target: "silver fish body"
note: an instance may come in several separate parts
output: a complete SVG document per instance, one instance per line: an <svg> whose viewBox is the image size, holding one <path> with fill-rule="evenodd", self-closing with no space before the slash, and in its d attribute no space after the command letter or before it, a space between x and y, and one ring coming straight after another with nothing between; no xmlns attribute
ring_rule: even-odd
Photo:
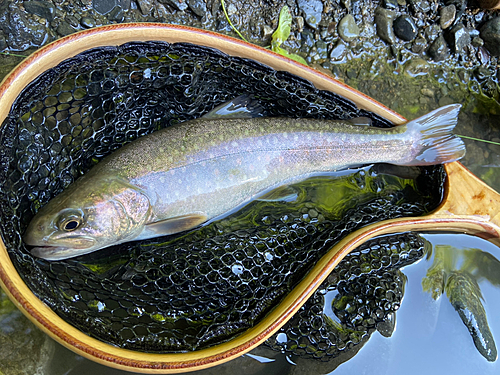
<svg viewBox="0 0 500 375"><path fill-rule="evenodd" d="M400 165L428 165L456 160L464 155L464 145L458 138L451 135L460 106L452 105L435 111L406 125L385 129L354 125L348 122L311 119L266 118L238 119L219 118L194 120L161 130L130 143L107 157L39 211L30 224L24 236L25 243L36 247L31 251L34 255L47 259L63 259L83 254L126 241L145 239L190 229L206 221L219 217L276 187L296 182L318 173L338 170L354 165L377 163L388 163ZM424 135L423 128L431 130L432 136Z"/></svg>

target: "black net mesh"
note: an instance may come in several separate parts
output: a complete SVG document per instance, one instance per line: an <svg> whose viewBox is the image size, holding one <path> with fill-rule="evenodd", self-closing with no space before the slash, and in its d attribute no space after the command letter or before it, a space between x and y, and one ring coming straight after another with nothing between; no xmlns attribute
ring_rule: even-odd
<svg viewBox="0 0 500 375"><path fill-rule="evenodd" d="M425 240L413 233L403 234L377 238L366 243L346 256L301 309L272 337L267 341L267 345L275 349L303 357L325 360L329 360L333 357L346 356L359 345L364 344L376 329L385 336L391 336L394 328L396 312L399 308L403 297L406 277L399 269L422 259L428 249Z"/></svg>
<svg viewBox="0 0 500 375"><path fill-rule="evenodd" d="M391 126L387 121L371 113L357 109L353 103L334 94L316 89L308 82L289 73L275 71L254 61L228 56L216 50L187 44L135 43L90 50L66 61L39 76L19 96L0 130L0 232L15 267L33 292L63 318L90 336L129 349L152 352L176 352L200 349L229 339L254 325L287 294L327 250L346 234L367 224L394 217L422 215L437 207L441 199L444 176L443 167L420 168L419 174L411 178L399 178L368 167L334 178L315 179L296 186L303 193L297 202L255 202L229 217L183 235L125 244L66 261L50 262L33 258L22 242L21 235L36 211L107 154L138 137L173 124L198 117L219 104L243 94L252 94L270 116L308 117L343 119L364 116L371 118L375 126ZM348 200L340 198L334 203L319 197L339 187L349 187L351 194Z"/></svg>

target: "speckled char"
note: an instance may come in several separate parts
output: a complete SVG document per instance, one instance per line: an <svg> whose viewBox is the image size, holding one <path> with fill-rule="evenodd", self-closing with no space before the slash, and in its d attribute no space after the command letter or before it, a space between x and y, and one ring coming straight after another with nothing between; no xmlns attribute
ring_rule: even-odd
<svg viewBox="0 0 500 375"><path fill-rule="evenodd" d="M197 120L158 132L132 143L102 162L99 169L105 175L119 175L146 192L153 207L152 221L202 211L210 218L218 216L248 201L262 191L300 180L316 172L333 171L356 165L376 162L399 163L412 159L410 152L413 139L400 136L406 128L381 129L347 124L343 122L308 119L286 119L257 118L245 119Z"/></svg>
<svg viewBox="0 0 500 375"><path fill-rule="evenodd" d="M458 115L460 105L448 105L399 127L383 129L332 120L275 118L204 118L190 121L153 133L127 145L109 156L42 208L31 222L24 236L24 241L33 247L32 255L54 260L87 253L119 243L173 234L191 229L207 221L228 213L273 188L302 180L315 173L340 170L349 166L379 162L403 165L428 165L453 161L463 156L465 149L462 141L451 134Z"/></svg>

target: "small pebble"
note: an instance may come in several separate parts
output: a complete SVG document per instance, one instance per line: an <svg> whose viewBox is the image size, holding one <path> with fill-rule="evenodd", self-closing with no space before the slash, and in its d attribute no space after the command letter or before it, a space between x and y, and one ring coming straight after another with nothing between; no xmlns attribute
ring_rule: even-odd
<svg viewBox="0 0 500 375"><path fill-rule="evenodd" d="M67 21L63 20L58 26L56 31L59 35L64 36L70 35L76 31Z"/></svg>
<svg viewBox="0 0 500 375"><path fill-rule="evenodd" d="M396 40L393 29L393 21L396 15L396 13L392 11L379 7L375 11L375 21L377 28L377 33L380 38L389 44L394 44Z"/></svg>
<svg viewBox="0 0 500 375"><path fill-rule="evenodd" d="M412 52L418 54L422 53L425 49L427 45L427 42L425 38L419 37L414 40L414 41L411 48Z"/></svg>
<svg viewBox="0 0 500 375"><path fill-rule="evenodd" d="M355 21L353 16L350 14L348 14L339 22L338 27L338 32L340 37L346 42L350 42L359 37L360 31L358 26Z"/></svg>
<svg viewBox="0 0 500 375"><path fill-rule="evenodd" d="M471 42L471 38L468 32L465 27L462 23L458 23L449 30L446 34L446 38L449 45L451 49L454 53L458 53L464 50L467 45Z"/></svg>
<svg viewBox="0 0 500 375"><path fill-rule="evenodd" d="M449 55L449 50L443 35L441 35L437 38L436 38L430 46L428 52L432 59L437 62L440 61L445 60Z"/></svg>
<svg viewBox="0 0 500 375"><path fill-rule="evenodd" d="M441 8L440 13L440 25L442 29L446 29L452 25L455 19L456 13L456 8L454 4L452 4Z"/></svg>
<svg viewBox="0 0 500 375"><path fill-rule="evenodd" d="M92 28L96 26L96 23L94 19L90 17L82 17L82 18L80 21L81 26L85 28Z"/></svg>
<svg viewBox="0 0 500 375"><path fill-rule="evenodd" d="M317 28L322 19L322 15L324 7L322 0L298 0L298 6L300 10L303 14L305 22L312 28L315 29Z"/></svg>
<svg viewBox="0 0 500 375"><path fill-rule="evenodd" d="M396 36L401 39L405 41L412 41L416 37L417 33L417 28L415 24L411 18L407 15L402 15L395 20L393 24L394 31Z"/></svg>
<svg viewBox="0 0 500 375"><path fill-rule="evenodd" d="M421 89L421 94L428 97L433 98L434 96L434 91L430 89L426 88L422 88L424 89Z"/></svg>
<svg viewBox="0 0 500 375"><path fill-rule="evenodd" d="M331 51L330 54L330 58L332 62L336 62L340 61L345 57L346 53L346 47L345 43L341 40L339 40Z"/></svg>

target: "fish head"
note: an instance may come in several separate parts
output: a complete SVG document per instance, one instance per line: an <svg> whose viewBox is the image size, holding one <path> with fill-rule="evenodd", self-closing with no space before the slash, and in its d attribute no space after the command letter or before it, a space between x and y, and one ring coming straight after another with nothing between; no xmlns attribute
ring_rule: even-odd
<svg viewBox="0 0 500 375"><path fill-rule="evenodd" d="M122 180L113 178L102 179L98 181L91 181L82 177L82 181L77 181L64 191L46 204L35 216L30 223L23 237L24 242L29 246L34 246L31 250L32 255L49 260L58 260L70 258L89 253L110 246L132 240L140 234L151 211L149 199L140 189Z"/></svg>

